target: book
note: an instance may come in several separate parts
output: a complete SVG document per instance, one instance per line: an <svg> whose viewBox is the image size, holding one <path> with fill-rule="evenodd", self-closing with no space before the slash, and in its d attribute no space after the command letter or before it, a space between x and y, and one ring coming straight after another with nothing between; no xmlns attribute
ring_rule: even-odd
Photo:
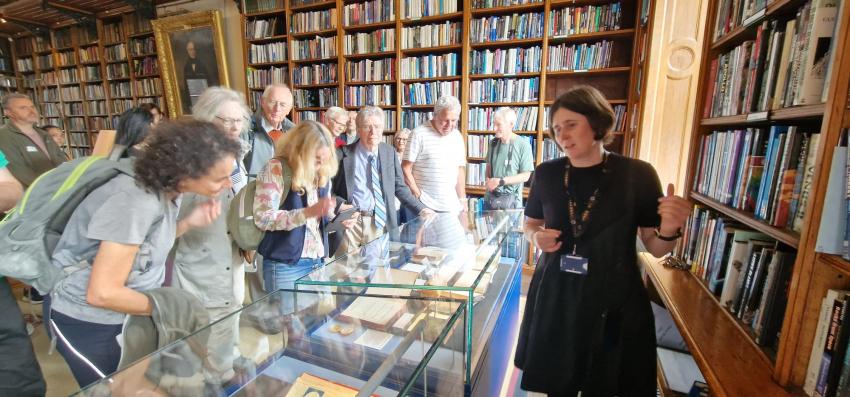
<svg viewBox="0 0 850 397"><path fill-rule="evenodd" d="M801 70L801 84L795 105L809 105L821 102L822 94L827 76L826 72L831 58L831 44L837 19L838 0L813 0L812 9L811 29L808 37L806 58Z"/></svg>
<svg viewBox="0 0 850 397"><path fill-rule="evenodd" d="M746 269L747 261L754 245L770 245L769 238L761 232L740 230L733 233L733 237L729 257L727 261L726 270L723 287L721 291L719 300L722 306L729 308L734 301L737 287L742 278L742 274Z"/></svg>
<svg viewBox="0 0 850 397"><path fill-rule="evenodd" d="M330 381L306 372L300 375L293 383L284 397L353 397L357 396L359 390L343 384Z"/></svg>
<svg viewBox="0 0 850 397"><path fill-rule="evenodd" d="M825 344L834 302L842 295L850 292L850 291L845 291L830 289L822 300L819 317L811 352L809 358L803 390L810 396L814 394L818 375L823 355L822 349Z"/></svg>
<svg viewBox="0 0 850 397"><path fill-rule="evenodd" d="M829 173L827 190L824 196L823 210L816 243L815 251L824 253L840 255L844 253L844 247L847 211L845 200L845 178L847 174L847 158L848 148L844 146L838 146L833 149L831 166Z"/></svg>
<svg viewBox="0 0 850 397"><path fill-rule="evenodd" d="M400 299L384 298L365 296L359 296L340 314L340 318L351 321L358 320L363 324L382 331L386 331L405 311L406 305L406 301Z"/></svg>

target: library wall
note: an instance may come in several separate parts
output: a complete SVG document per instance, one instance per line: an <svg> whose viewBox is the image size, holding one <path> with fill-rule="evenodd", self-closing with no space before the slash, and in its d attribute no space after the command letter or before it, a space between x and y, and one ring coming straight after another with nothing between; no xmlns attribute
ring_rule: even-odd
<svg viewBox="0 0 850 397"><path fill-rule="evenodd" d="M230 0L196 0L192 1L173 3L157 7L157 14L158 18L192 12L211 10L220 10L222 17L223 32L228 76L231 88L237 91L245 92L245 83L243 73L245 68L242 52L242 40L240 14L235 2Z"/></svg>
<svg viewBox="0 0 850 397"><path fill-rule="evenodd" d="M662 184L674 183L678 194L683 194L686 180L688 156L690 152L690 138L693 132L693 124L699 80L699 66L702 62L705 25L707 21L709 0L656 0L651 48L647 69L648 78L644 93L645 101L638 151L638 157L653 164L657 169Z"/></svg>

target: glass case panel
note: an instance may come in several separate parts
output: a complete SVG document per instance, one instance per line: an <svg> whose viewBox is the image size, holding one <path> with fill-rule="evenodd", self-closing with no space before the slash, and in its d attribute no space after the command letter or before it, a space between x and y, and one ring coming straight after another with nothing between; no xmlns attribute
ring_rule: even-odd
<svg viewBox="0 0 850 397"><path fill-rule="evenodd" d="M296 283L295 289L310 289L319 286L350 289L354 291L386 296L448 298L463 301L467 307L467 327L464 331L466 350L475 354L480 345L474 343L478 333L474 332L475 323L481 331L493 325L486 323L492 311L497 310L497 302L503 286L518 269L523 250L521 234L518 230L522 216L521 210L509 210L458 214L443 213L416 218L400 227L398 234L385 234L366 244L362 249L338 257L301 278ZM467 357L465 380L469 382L473 368L472 357ZM478 304L485 300L488 304Z"/></svg>
<svg viewBox="0 0 850 397"><path fill-rule="evenodd" d="M78 392L79 396L324 396L459 396L464 394L464 344L455 342L454 335L464 331L465 305L446 299L383 296L351 293L343 288L319 288L315 291L279 290L210 325L187 337L174 342Z"/></svg>

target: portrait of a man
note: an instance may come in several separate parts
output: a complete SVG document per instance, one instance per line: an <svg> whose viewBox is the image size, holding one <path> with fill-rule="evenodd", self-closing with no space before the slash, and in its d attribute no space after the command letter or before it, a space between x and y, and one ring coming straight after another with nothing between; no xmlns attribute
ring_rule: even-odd
<svg viewBox="0 0 850 397"><path fill-rule="evenodd" d="M189 114L192 106L200 95L207 87L220 85L219 80L219 73L216 61L212 38L212 27L202 27L188 30L174 32L170 34L172 47L174 54L174 60L183 114Z"/></svg>

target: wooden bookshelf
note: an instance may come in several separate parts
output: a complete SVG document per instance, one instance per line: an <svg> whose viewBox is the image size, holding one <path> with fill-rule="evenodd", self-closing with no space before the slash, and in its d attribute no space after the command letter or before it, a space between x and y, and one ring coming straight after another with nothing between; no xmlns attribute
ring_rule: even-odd
<svg viewBox="0 0 850 397"><path fill-rule="evenodd" d="M831 73L827 77L829 85L826 103L782 108L759 112L716 117L702 117L706 102L712 100L711 64L714 59L749 40L756 40L760 24L776 20L781 28L805 2L800 0L769 0L765 12L756 14L741 25L712 41L720 2L711 2L700 68L697 109L691 146L686 189L691 199L712 213L775 239L783 251L787 250L795 255L787 293L787 303L781 317L782 323L776 346L764 348L754 342L751 326L745 325L721 305L699 276L689 271L665 267L649 254L642 254L641 259L654 286L673 316L711 390L712 395L721 396L757 395L802 396L805 379L822 300L829 288L850 288L850 263L839 256L816 253L815 249L827 185L833 146L838 144L842 126L849 125L846 112L850 87L850 9L844 7L838 17ZM766 132L775 125L797 125L802 132L820 133L820 143L811 149L815 154L813 178L807 191L809 196L799 232L770 224L755 217L752 213L738 210L700 193L695 178L699 175L700 141L713 131L744 130L748 128L761 128Z"/></svg>

